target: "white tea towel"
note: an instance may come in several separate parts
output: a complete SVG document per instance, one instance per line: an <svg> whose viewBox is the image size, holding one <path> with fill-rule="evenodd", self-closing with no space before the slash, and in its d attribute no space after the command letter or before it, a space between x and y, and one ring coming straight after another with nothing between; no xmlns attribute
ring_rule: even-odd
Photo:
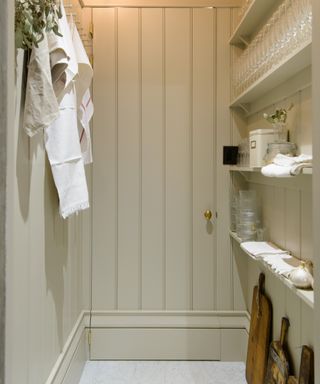
<svg viewBox="0 0 320 384"><path fill-rule="evenodd" d="M65 39L58 36L52 32L47 33L49 45L50 61L52 80L53 85L56 96L59 97L62 92L66 86L67 82L67 76L66 71L70 58L67 53L67 48L65 44Z"/></svg>
<svg viewBox="0 0 320 384"><path fill-rule="evenodd" d="M264 262L275 272L280 274L286 277L301 264L300 260L288 254L284 254L280 255L269 255L263 258Z"/></svg>
<svg viewBox="0 0 320 384"><path fill-rule="evenodd" d="M65 10L62 4L61 5L62 16L58 21L59 33L63 36L59 36L52 32L47 33L50 55L51 70L52 74L52 79L56 95L60 101L63 96L63 92L78 73L78 67L75 50L74 50L70 28L67 21Z"/></svg>
<svg viewBox="0 0 320 384"><path fill-rule="evenodd" d="M302 155L295 157L286 156L281 154L277 154L273 160L273 163L263 167L261 171L264 176L271 177L290 177L295 176L301 173L304 168L312 168L312 157L308 155Z"/></svg>
<svg viewBox="0 0 320 384"><path fill-rule="evenodd" d="M27 134L31 137L40 131L50 126L59 115L59 108L54 91L52 82L49 55L48 41L45 33L43 40L39 43L38 47L33 47L28 68L28 73L26 89L26 95L24 113L24 128Z"/></svg>
<svg viewBox="0 0 320 384"><path fill-rule="evenodd" d="M45 144L60 202L60 213L64 219L71 215L89 207L89 200L88 191L78 132L77 119L77 105L75 85L75 68L77 68L76 58L73 51L71 35L64 9L62 9L63 16L60 20L60 24L63 24L63 28L67 55L70 59L68 62L68 67L65 72L66 79L66 85L59 95L60 102L59 106L60 110L60 116L45 132Z"/></svg>
<svg viewBox="0 0 320 384"><path fill-rule="evenodd" d="M79 133L82 153L84 162L86 164L92 163L92 154L91 141L90 124L94 111L93 103L91 97L90 88L93 76L93 70L88 57L73 19L71 17L70 23L70 27L72 35L72 38L78 65L78 76L76 80L77 105L78 113Z"/></svg>
<svg viewBox="0 0 320 384"><path fill-rule="evenodd" d="M287 252L280 249L274 245L270 243L266 242L260 242L254 241L252 242L244 242L240 244L241 248L256 257L261 257L264 255L273 255L286 254Z"/></svg>
<svg viewBox="0 0 320 384"><path fill-rule="evenodd" d="M312 163L306 162L308 163L300 163L293 166L292 167L290 172L292 176L295 176L299 174L304 170L302 169L311 168L312 168Z"/></svg>
<svg viewBox="0 0 320 384"><path fill-rule="evenodd" d="M45 132L45 144L60 202L60 212L62 217L66 218L72 214L89 207L89 201L87 185L84 167L79 140L77 124L75 86L73 81L65 91L65 94L60 104L60 116Z"/></svg>
<svg viewBox="0 0 320 384"><path fill-rule="evenodd" d="M94 113L94 109L91 97L90 90L88 89L83 97L82 102L79 108L78 117L80 121L80 142L83 159L85 164L89 164L93 162L92 149L90 127L90 122Z"/></svg>

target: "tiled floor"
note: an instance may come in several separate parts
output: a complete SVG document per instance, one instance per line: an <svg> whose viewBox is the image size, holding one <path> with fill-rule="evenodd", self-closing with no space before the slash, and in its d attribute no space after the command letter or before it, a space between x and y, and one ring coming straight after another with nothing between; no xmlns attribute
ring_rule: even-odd
<svg viewBox="0 0 320 384"><path fill-rule="evenodd" d="M203 362L141 362L121 362L91 361L86 364L80 384L246 384L245 375L245 365L241 363Z"/></svg>

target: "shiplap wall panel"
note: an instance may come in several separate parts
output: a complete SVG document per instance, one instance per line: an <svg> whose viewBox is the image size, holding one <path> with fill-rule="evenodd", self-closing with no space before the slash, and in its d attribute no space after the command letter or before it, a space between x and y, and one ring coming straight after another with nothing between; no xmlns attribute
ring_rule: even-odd
<svg viewBox="0 0 320 384"><path fill-rule="evenodd" d="M217 94L216 111L216 127L217 141L216 154L217 158L216 165L217 211L218 215L217 222L217 276L216 281L217 309L231 310L233 305L232 293L233 289L232 264L232 260L229 235L228 231L230 227L229 206L229 193L230 180L228 168L222 165L223 149L223 145L230 145L231 141L231 117L228 106L231 96L230 91L231 87L229 79L231 74L230 67L227 63L231 62L231 54L230 49L227 49L231 31L231 11L228 9L218 9L217 14L217 60L216 64L217 70L217 85L216 90Z"/></svg>
<svg viewBox="0 0 320 384"><path fill-rule="evenodd" d="M301 319L302 323L301 332L301 341L306 345L311 345L311 346L315 344L314 333L314 314L313 309L309 307L306 303L302 302L301 303Z"/></svg>
<svg viewBox="0 0 320 384"><path fill-rule="evenodd" d="M117 11L113 9L103 9L95 13L95 37L94 41L95 59L95 72L93 85L95 110L94 119L94 128L99 121L99 135L93 134L94 165L93 170L93 218L92 222L93 228L93 248L94 260L92 264L93 274L99 283L93 284L92 301L93 308L100 308L113 309L117 307L117 283L118 279L117 266L117 235L118 231L117 216L118 187L117 178L117 141L118 137L117 132L117 51L115 43L117 36ZM105 83L109 86L99 86Z"/></svg>
<svg viewBox="0 0 320 384"><path fill-rule="evenodd" d="M312 224L310 219L312 211L311 180L310 176L301 176L293 186L289 187L282 186L280 181L269 179L270 180L268 185L252 182L249 184L249 188L256 191L261 207L261 215L262 224L267 230L270 240L281 247L288 250L296 257L306 260L312 260Z"/></svg>
<svg viewBox="0 0 320 384"><path fill-rule="evenodd" d="M301 204L300 197L300 191L288 189L287 188L285 196L285 203L286 223L285 228L286 248L294 255L300 258L300 242L301 240L300 235L301 233L300 228L301 224L300 209Z"/></svg>
<svg viewBox="0 0 320 384"><path fill-rule="evenodd" d="M293 364L293 368L295 372L299 372L300 365L301 351L302 342L301 335L302 326L301 305L301 300L297 299L296 294L289 289L285 289L286 297L286 315L289 319L290 323L290 326L287 339L290 346L290 353L292 357Z"/></svg>
<svg viewBox="0 0 320 384"><path fill-rule="evenodd" d="M217 15L215 9L119 9L93 10L95 30L94 39L95 69L94 89L95 107L94 130L93 213L93 251L92 298L93 308L98 310L117 309L216 309L217 278L216 243L215 217L208 226L203 216L205 209L215 210L215 145L222 147L222 140L215 142L216 112L216 98L219 97L219 121L228 124L227 91L222 99L216 91L215 79L220 78L220 87L224 93L225 83L220 77L228 74L229 54L219 59L219 69L216 65ZM220 24L226 45L230 30L230 12L225 10L220 12L223 19ZM222 263L223 273L227 275L229 292L220 292L231 297L231 265ZM225 51L221 42L220 47L221 54ZM225 248L221 259L225 258Z"/></svg>
<svg viewBox="0 0 320 384"><path fill-rule="evenodd" d="M272 240L279 246L285 248L286 244L285 243L285 224L286 220L284 206L285 208L285 191L283 188L275 186L272 193L272 197L269 201L273 202L269 206L273 212L270 215L270 225L268 228L269 235ZM261 204L265 203L262 200Z"/></svg>
<svg viewBox="0 0 320 384"><path fill-rule="evenodd" d="M142 16L142 308L147 309L154 309L165 308L165 237L164 232L165 222L165 143L164 90L163 86L164 78L164 38L163 17L164 11L160 9L142 9Z"/></svg>
<svg viewBox="0 0 320 384"><path fill-rule="evenodd" d="M209 209L214 213L213 199L215 194L214 175L214 151L215 145L214 128L214 113L213 106L215 102L215 96L214 92L215 86L215 53L216 43L215 39L216 17L216 12L209 9L194 9L193 14L193 89L193 179L193 304L193 310L215 309L215 272L216 264L214 246L215 242L215 217L208 223L204 218L203 214L205 210Z"/></svg>
<svg viewBox="0 0 320 384"><path fill-rule="evenodd" d="M141 306L140 286L141 282L141 165L141 133L140 88L141 84L140 77L141 66L140 57L140 45L139 10L120 8L118 12L118 297L119 309L134 309Z"/></svg>
<svg viewBox="0 0 320 384"><path fill-rule="evenodd" d="M300 111L300 115L298 120L299 128L297 139L297 142L299 146L301 153L312 154L312 123L313 119L312 110L312 99L311 94L312 90L310 86L299 93Z"/></svg>
<svg viewBox="0 0 320 384"><path fill-rule="evenodd" d="M300 226L301 230L301 258L305 260L313 260L313 247L312 224L312 198L311 185L311 181L309 181L310 191L301 193L301 201L300 199L301 207L300 212L301 218L301 222Z"/></svg>
<svg viewBox="0 0 320 384"><path fill-rule="evenodd" d="M43 145L40 137L36 137L30 144L30 151L34 161L30 175L30 208L33 214L30 218L29 229L30 248L28 273L29 275L29 293L32 292L33 300L30 300L28 308L29 311L28 334L33 343L28 343L29 369L29 377L32 382L37 382L37 371L36 366L40 361L41 371L41 376L45 378L45 372L50 372L50 366L54 361L54 348L50 348L45 351L45 346L52 345L52 340L55 340L55 347L58 347L59 336L61 336L62 330L60 326L60 335L57 328L53 337L53 332L46 333L48 327L55 329L54 324L55 319L53 310L54 303L49 295L48 308L46 308L45 293L45 282L44 275L39 273L40 270L47 272L47 268L50 263L50 258L52 252L48 253L48 249L46 249L46 244L53 244L54 231L48 231L48 221L45 222L45 217L42 210L36 209L40 201L45 201L44 208L48 213L48 201L44 199L45 192L44 188L39 188L39 180L45 180L45 155ZM45 258L38 256L42 254L47 256L45 266ZM42 319L40 327L38 322L39 316ZM60 260L61 254L57 253L56 257ZM50 239L46 233L50 233ZM36 151L37 147L42 150Z"/></svg>
<svg viewBox="0 0 320 384"><path fill-rule="evenodd" d="M250 273L248 269L248 260L243 257L243 253L237 243L232 242L233 266L233 310L247 310L246 299L247 292L248 288L248 277Z"/></svg>
<svg viewBox="0 0 320 384"><path fill-rule="evenodd" d="M58 198L44 149L44 140L42 132L29 140L23 129L22 122L23 112L21 108L23 97L22 75L23 69L23 56L21 50L17 57L16 106L16 120L8 135L8 174L12 175L8 180L8 187L11 192L8 207L10 218L10 236L8 243L10 254L7 265L7 338L8 348L7 353L6 382L26 384L41 384L45 383L65 344L76 321L82 310L82 285L88 285L88 281L83 281L82 266L82 241L81 230L82 214L69 220L63 220L59 214Z"/></svg>
<svg viewBox="0 0 320 384"><path fill-rule="evenodd" d="M192 106L191 91L191 72L192 68L191 59L191 36L192 31L191 18L192 14L190 9L166 9L165 14L165 23L166 31L165 35L166 53L166 178L166 272L167 295L166 299L167 309L192 309L192 281L191 277L192 257L192 198L191 189L192 177L190 168L192 160L192 133L191 110Z"/></svg>
<svg viewBox="0 0 320 384"><path fill-rule="evenodd" d="M103 359L116 360L219 360L221 356L220 351L220 340L221 338L219 329L183 329L157 328L145 329L131 328L105 329L93 328L92 333L92 339L93 343L92 352L92 359L95 360ZM150 382L155 379L149 379ZM238 330L237 334L241 333Z"/></svg>

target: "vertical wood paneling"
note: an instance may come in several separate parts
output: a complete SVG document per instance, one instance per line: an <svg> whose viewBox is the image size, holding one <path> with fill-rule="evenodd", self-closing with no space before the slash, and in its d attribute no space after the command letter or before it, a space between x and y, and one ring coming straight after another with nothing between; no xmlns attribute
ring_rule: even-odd
<svg viewBox="0 0 320 384"><path fill-rule="evenodd" d="M165 13L166 17L166 139L166 181L167 185L166 196L166 257L167 295L166 299L167 309L190 309L191 305L190 289L191 285L190 276L190 260L192 251L190 247L191 227L191 210L192 204L190 186L191 182L190 165L190 96L191 88L190 79L191 75L190 50L190 9L167 9Z"/></svg>
<svg viewBox="0 0 320 384"><path fill-rule="evenodd" d="M30 197L30 168L28 146L29 141L20 128L19 113L21 106L21 101L22 75L24 53L18 51L17 60L15 107L16 114L15 118L14 129L8 131L8 162L7 166L8 177L7 181L8 185L7 208L8 215L7 248L7 254L11 256L6 259L6 318L11 320L6 322L6 379L14 382L27 383L26 373L29 365L29 349L28 345L29 337L29 312L28 314L30 292L29 287L29 263L30 253L28 245L29 240L28 223L27 219L29 212L28 202ZM17 361L21 367L18 371L16 368Z"/></svg>
<svg viewBox="0 0 320 384"><path fill-rule="evenodd" d="M28 272L30 293L33 297L29 302L29 328L28 332L30 339L35 341L28 344L29 351L28 352L29 377L32 382L37 382L39 375L39 365L41 368L40 375L45 378L45 372L50 372L50 366L54 361L54 349L48 348L52 343L52 332L46 335L47 326L54 330L55 317L51 305L53 304L50 299L47 308L45 299L46 288L45 277L43 272L46 271L45 264L46 259L48 260L49 256L46 252L46 240L54 250L54 244L53 237L49 239L46 235L48 228L45 224L45 217L44 212L50 212L50 207L44 196L45 190L39 188L39 182L45 179L45 170L43 166L45 162L44 146L40 144L42 137L36 137L31 143L31 151L33 159L33 170L30 181L30 208L33 214L29 222L29 237L30 245L29 268ZM38 210L39 201L45 201L44 209ZM37 147L42 149L35 155L35 152ZM56 257L59 264L60 253L58 253ZM54 230L49 232L54 235Z"/></svg>
<svg viewBox="0 0 320 384"><path fill-rule="evenodd" d="M285 212L285 191L283 188L275 186L273 192L271 207L272 207L272 213L271 224L269 228L270 239L274 241L278 246L285 248L285 225L286 221ZM263 205L265 203L262 201Z"/></svg>
<svg viewBox="0 0 320 384"><path fill-rule="evenodd" d="M313 89L310 87L300 92L299 96L300 106L300 117L298 121L299 125L298 130L299 128L298 134L299 133L297 140L301 153L308 154L312 155L312 98L311 94Z"/></svg>
<svg viewBox="0 0 320 384"><path fill-rule="evenodd" d="M118 295L119 309L135 309L140 307L140 260L141 254L140 243L141 229L140 222L141 218L140 203L141 184L140 175L141 126L140 105L140 80L139 55L140 51L139 42L139 9L119 8L118 29L118 128L118 245Z"/></svg>
<svg viewBox="0 0 320 384"><path fill-rule="evenodd" d="M308 177L305 181L309 187L301 192L301 258L305 260L313 260L313 241L312 222L311 217L312 219L312 190L311 185L312 181Z"/></svg>
<svg viewBox="0 0 320 384"><path fill-rule="evenodd" d="M297 190L286 189L285 203L286 221L285 231L286 245L286 249L290 251L291 253L297 257L300 257L300 252L301 230L301 191Z"/></svg>
<svg viewBox="0 0 320 384"><path fill-rule="evenodd" d="M164 233L164 193L163 184L164 158L164 141L163 128L164 122L163 107L163 82L164 78L163 57L163 11L159 9L142 9L142 16L142 309L155 309L164 308L164 295L165 275L163 257L165 249L163 231Z"/></svg>
<svg viewBox="0 0 320 384"><path fill-rule="evenodd" d="M206 209L216 210L214 205L215 191L214 176L215 150L215 80L218 75L216 69L216 9L133 9L126 8L117 10L94 10L95 36L95 72L94 97L97 101L94 125L94 199L93 231L95 240L93 258L93 309L198 309L209 310L215 308L217 267L215 243L216 236L215 223L208 225L202 216ZM224 12L224 22L230 22L229 12ZM225 113L229 110L225 107L219 121L225 120ZM225 67L220 59L220 69L224 75ZM220 102L221 109L225 100Z"/></svg>
<svg viewBox="0 0 320 384"><path fill-rule="evenodd" d="M289 319L290 323L290 326L288 334L288 342L290 345L290 353L292 356L294 373L295 372L297 376L299 371L300 366L301 348L302 344L301 335L302 324L301 319L301 300L297 299L295 293L288 289L286 289L286 315Z"/></svg>
<svg viewBox="0 0 320 384"><path fill-rule="evenodd" d="M16 121L9 135L9 174L13 176L8 181L8 186L12 192L8 205L10 212L10 255L7 266L7 297L8 301L7 342L7 379L9 383L34 384L43 384L47 379L63 348L82 309L81 298L82 275L80 266L81 260L81 230L79 226L80 215L64 221L59 215L57 194L44 150L43 137L40 133L31 140L25 135L21 122L20 101L22 88L20 83L23 65L19 54L17 62L17 98Z"/></svg>
<svg viewBox="0 0 320 384"><path fill-rule="evenodd" d="M231 141L231 119L228 105L230 101L230 77L231 73L229 64L231 59L230 54L230 49L228 43L231 31L230 9L217 9L217 60L216 65L217 81L216 120L217 144L216 149L217 161L216 159L217 201L217 210L218 214L217 225L217 266L216 270L217 276L217 285L216 289L217 299L217 309L232 309L233 302L232 295L232 262L229 236L228 231L230 227L229 222L229 187L230 179L228 170L222 164L222 153L224 145L230 145Z"/></svg>
<svg viewBox="0 0 320 384"><path fill-rule="evenodd" d="M215 229L213 223L215 218L211 222L207 223L203 216L204 210L209 209L215 211L213 204L214 190L214 150L215 146L214 137L214 119L213 112L215 79L214 75L215 41L215 12L211 9L194 9L193 14L193 289L193 308L198 310L213 309L215 304L215 270L215 256L214 243Z"/></svg>
<svg viewBox="0 0 320 384"><path fill-rule="evenodd" d="M117 307L117 281L118 277L117 268L117 202L118 198L117 187L117 57L117 11L113 9L94 10L95 35L94 44L95 59L94 96L95 110L93 136L94 159L93 176L93 265L93 286L92 301L93 309L103 308L108 309L113 309Z"/></svg>

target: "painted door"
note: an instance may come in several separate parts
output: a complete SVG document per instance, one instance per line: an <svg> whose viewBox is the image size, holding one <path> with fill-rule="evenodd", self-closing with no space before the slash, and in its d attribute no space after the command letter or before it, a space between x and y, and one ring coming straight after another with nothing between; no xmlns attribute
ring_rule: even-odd
<svg viewBox="0 0 320 384"><path fill-rule="evenodd" d="M94 119L93 218L92 308L96 310L211 310L216 309L216 292L215 199L215 95L216 9L163 9L111 8L94 10L93 19L95 28L94 41L95 78L94 87L95 115ZM208 222L204 217L205 210L211 210L214 216Z"/></svg>

